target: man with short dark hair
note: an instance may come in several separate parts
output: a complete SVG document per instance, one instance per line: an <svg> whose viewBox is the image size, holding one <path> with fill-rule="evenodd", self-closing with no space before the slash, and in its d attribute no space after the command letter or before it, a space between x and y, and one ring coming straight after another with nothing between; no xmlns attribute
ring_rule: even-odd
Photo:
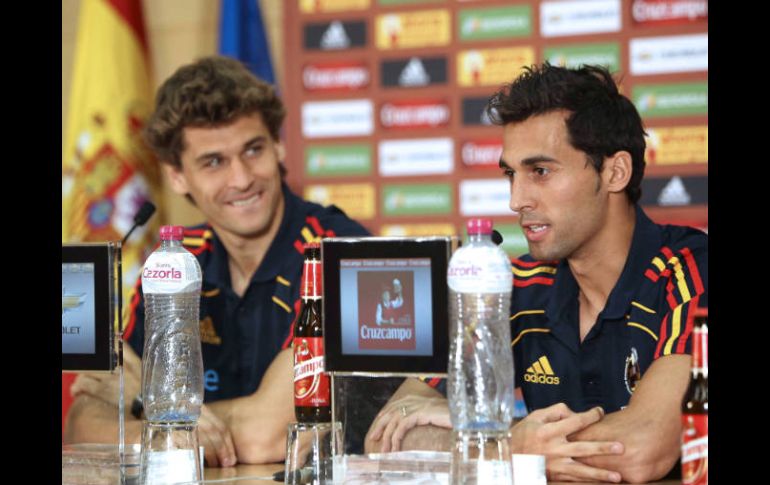
<svg viewBox="0 0 770 485"><path fill-rule="evenodd" d="M173 190L187 197L205 215L207 223L185 229L184 246L197 257L203 271L200 322L204 370L205 403L199 423L200 438L209 466L272 462L284 460L287 423L294 421L293 383L292 328L298 312L303 243L329 236L368 235L367 230L333 206L325 208L296 197L283 182L285 149L278 135L286 112L273 87L254 76L238 61L215 55L180 68L159 89L155 110L145 129L146 138L160 160ZM71 441L114 441L117 422L115 376L81 375L72 387L77 397L70 411L66 440ZM144 311L140 280L129 304L129 320L124 334L133 349L141 356L144 342ZM138 393L138 358L127 349L126 370L130 400ZM128 442L138 442L142 426L139 419L127 422Z"/></svg>
<svg viewBox="0 0 770 485"><path fill-rule="evenodd" d="M689 378L692 319L696 307L707 307L707 235L694 229L654 224L638 205L644 168L644 132L641 120L632 103L620 93L609 72L601 67L563 68L546 64L532 67L489 100L489 117L503 126L503 150L499 165L511 184L510 208L517 213L531 253L512 262L514 285L511 307L512 345L517 386L521 389L530 415L511 427L513 453L546 454L549 479L646 482L665 476L679 458L680 406ZM428 442L448 445L450 424L447 404L439 392L416 380L408 380L379 414L367 438L367 449L424 448Z"/></svg>

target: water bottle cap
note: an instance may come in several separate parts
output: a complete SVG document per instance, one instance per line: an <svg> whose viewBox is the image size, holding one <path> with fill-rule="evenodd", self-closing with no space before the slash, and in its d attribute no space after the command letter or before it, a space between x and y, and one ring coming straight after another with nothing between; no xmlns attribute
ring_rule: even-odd
<svg viewBox="0 0 770 485"><path fill-rule="evenodd" d="M165 225L160 227L160 240L183 240L183 226L175 225Z"/></svg>
<svg viewBox="0 0 770 485"><path fill-rule="evenodd" d="M488 218L472 218L467 221L466 227L468 235L478 234L485 235L490 235L492 232L492 226L493 228L492 220Z"/></svg>

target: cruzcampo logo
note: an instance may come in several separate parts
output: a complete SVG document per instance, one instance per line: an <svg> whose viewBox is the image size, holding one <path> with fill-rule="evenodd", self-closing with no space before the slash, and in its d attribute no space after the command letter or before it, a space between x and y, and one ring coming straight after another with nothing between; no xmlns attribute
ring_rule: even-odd
<svg viewBox="0 0 770 485"><path fill-rule="evenodd" d="M372 170L372 151L370 146L366 144L351 144L347 145L336 145L314 146L308 147L305 153L305 166L306 174L310 176L336 176L369 175Z"/></svg>
<svg viewBox="0 0 770 485"><path fill-rule="evenodd" d="M529 36L532 32L532 11L529 5L509 7L461 10L459 16L459 38L464 41L492 39L502 39Z"/></svg>
<svg viewBox="0 0 770 485"><path fill-rule="evenodd" d="M617 43L600 43L598 44L586 44L557 46L545 48L544 53L544 57L550 64L570 68L577 68L583 65L601 65L609 68L610 72L617 72L620 68L620 45Z"/></svg>
<svg viewBox="0 0 770 485"><path fill-rule="evenodd" d="M452 187L448 184L421 184L417 185L383 185L382 200L382 211L385 216L439 214L450 214L452 209Z"/></svg>
<svg viewBox="0 0 770 485"><path fill-rule="evenodd" d="M642 117L658 117L688 115L708 115L708 84L704 82L691 83L648 85L635 85L632 91L633 101Z"/></svg>
<svg viewBox="0 0 770 485"><path fill-rule="evenodd" d="M503 238L502 249L511 257L519 257L529 252L527 241L522 230L520 225L516 224L495 224L495 230L497 230Z"/></svg>

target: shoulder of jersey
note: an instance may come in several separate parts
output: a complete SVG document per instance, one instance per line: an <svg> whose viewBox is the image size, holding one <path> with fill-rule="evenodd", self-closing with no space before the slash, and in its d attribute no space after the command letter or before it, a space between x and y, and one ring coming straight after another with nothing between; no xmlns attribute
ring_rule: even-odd
<svg viewBox="0 0 770 485"><path fill-rule="evenodd" d="M192 253L197 256L205 252L211 252L212 250L213 232L209 224L202 224L197 226L185 227L183 233L183 246Z"/></svg>
<svg viewBox="0 0 770 485"><path fill-rule="evenodd" d="M557 272L558 261L542 261L536 260L527 254L520 257L511 259L511 267L513 275L514 288L542 288L552 286Z"/></svg>
<svg viewBox="0 0 770 485"><path fill-rule="evenodd" d="M664 282L666 286L666 297L671 308L704 293L707 285L708 235L698 230L681 226L664 226L662 245L654 256L646 263L644 272L645 280L655 285Z"/></svg>

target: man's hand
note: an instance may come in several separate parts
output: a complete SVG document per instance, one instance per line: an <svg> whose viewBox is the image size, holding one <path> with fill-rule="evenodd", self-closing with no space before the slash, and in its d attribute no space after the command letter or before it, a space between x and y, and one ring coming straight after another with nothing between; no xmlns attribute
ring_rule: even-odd
<svg viewBox="0 0 770 485"><path fill-rule="evenodd" d="M512 427L511 453L538 454L546 456L546 469L549 480L560 481L593 481L620 482L622 477L619 473L589 466L574 460L574 458L601 455L613 455L622 454L624 450L623 443L608 441L569 441L569 436L601 420L604 415L603 409L597 407L582 413L574 413L563 402L534 411L521 421Z"/></svg>
<svg viewBox="0 0 770 485"><path fill-rule="evenodd" d="M392 398L376 416L365 440L370 446L379 441L380 452L399 451L402 447L402 441L407 432L417 426L423 426L432 425L440 428L451 429L451 424L447 402L441 395L421 382L416 381L416 386L424 386L426 391L435 395L406 394L401 397Z"/></svg>
<svg viewBox="0 0 770 485"><path fill-rule="evenodd" d="M75 398L81 395L88 395L106 402L117 408L119 399L119 376L116 372L111 374L101 373L80 373L75 380L70 388L71 395ZM129 345L124 345L123 359L124 387L124 396L129 408L131 402L141 391L141 381L142 367L141 360Z"/></svg>
<svg viewBox="0 0 770 485"><path fill-rule="evenodd" d="M226 467L234 466L237 462L234 443L231 433L223 421L212 412L208 406L203 405L201 409L201 415L198 422L198 433L200 445L204 446L206 464L211 467L215 467L219 466Z"/></svg>

